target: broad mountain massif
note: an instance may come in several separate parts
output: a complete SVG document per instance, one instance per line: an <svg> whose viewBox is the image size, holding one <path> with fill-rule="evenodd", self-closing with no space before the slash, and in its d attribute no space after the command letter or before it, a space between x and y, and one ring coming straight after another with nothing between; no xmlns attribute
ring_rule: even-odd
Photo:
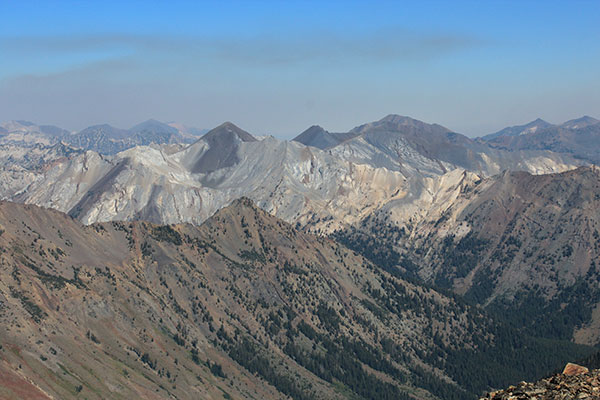
<svg viewBox="0 0 600 400"><path fill-rule="evenodd" d="M216 398L475 398L490 389L539 378L569 361L590 355L600 343L600 286L598 258L600 171L593 165L599 153L594 145L600 122L588 116L556 126L540 120L474 139L442 127L394 114L343 133L332 133L314 125L291 141L254 136L229 122L205 133L152 120L125 131L101 124L78 133L18 121L0 125L0 172L2 272L0 316L9 327L2 343L3 396L51 398L77 397Z"/></svg>
<svg viewBox="0 0 600 400"><path fill-rule="evenodd" d="M88 398L196 398L200 397L297 398L301 399L358 397L371 398L469 398L485 389L487 384L504 385L522 374L533 376L574 354L582 356L589 350L575 345L516 336L505 326L477 308L429 288L400 279L374 265L334 241L307 234L255 207L249 199L240 199L215 214L201 225L155 225L145 222L109 222L84 226L65 214L35 206L0 203L2 264L0 291L2 326L2 395L8 397L47 398L84 396ZM495 358L509 349L513 352L503 360Z"/></svg>

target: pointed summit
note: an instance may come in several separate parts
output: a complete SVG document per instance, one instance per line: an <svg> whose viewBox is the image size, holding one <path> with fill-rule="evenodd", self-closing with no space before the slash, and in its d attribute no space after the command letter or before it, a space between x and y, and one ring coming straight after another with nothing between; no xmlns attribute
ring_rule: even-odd
<svg viewBox="0 0 600 400"><path fill-rule="evenodd" d="M255 142L258 140L249 133L241 129L230 122L226 122L211 130L199 139L198 143L204 142L208 144L209 149L201 155L193 164L190 170L194 173L209 173L224 168L231 167L239 162L237 151L240 143L245 142Z"/></svg>
<svg viewBox="0 0 600 400"><path fill-rule="evenodd" d="M345 140L355 136L347 133L331 133L322 128L321 126L313 125L292 140L309 146L324 149L333 147Z"/></svg>
<svg viewBox="0 0 600 400"><path fill-rule="evenodd" d="M227 138L230 140L235 140L236 138L244 142L249 142L258 141L251 134L245 131L238 127L234 124L230 122L224 122L224 123L206 133L201 139L210 143L218 138L218 140L223 140L223 138Z"/></svg>

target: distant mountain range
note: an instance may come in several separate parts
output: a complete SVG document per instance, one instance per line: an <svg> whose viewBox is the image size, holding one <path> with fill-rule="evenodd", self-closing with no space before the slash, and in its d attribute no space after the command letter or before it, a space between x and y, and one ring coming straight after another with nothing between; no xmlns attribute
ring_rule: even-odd
<svg viewBox="0 0 600 400"><path fill-rule="evenodd" d="M449 131L438 125L431 125L405 117L389 116L381 120L360 126L351 131L352 137L331 148L321 149L305 145L297 141L283 141L270 137L259 140L231 123L226 123L210 131L189 146L138 146L108 157L92 150L57 159L55 163L41 165L34 171L29 160L14 161L31 174L26 188L9 185L11 181L23 182L23 178L12 170L3 177L12 190L0 193L3 198L55 208L75 216L85 223L112 220L143 219L159 223L187 222L200 223L219 209L240 196L248 196L265 209L290 222L309 223L329 231L362 218L387 204L398 204L399 213L407 216L407 210L422 207L441 185L447 185L458 176L454 171L466 170L482 176L488 176L506 169L515 169L538 173L562 171L584 163L570 155L540 150L511 151L498 149ZM83 131L75 137L88 147L108 147L118 142L103 140L110 137L122 144L126 134L106 127L94 127ZM158 124L153 122L132 128L132 132L146 132ZM5 146L5 151L12 155L13 150ZM413 208L403 207L407 203L413 204ZM165 140L167 136L155 135Z"/></svg>
<svg viewBox="0 0 600 400"><path fill-rule="evenodd" d="M39 125L26 121L11 121L0 124L0 143L20 144L24 145L31 144L45 144L50 145L62 142L74 147L109 155L117 153L139 145L184 143L190 144L207 131L195 128L191 128L175 123L166 124L152 119L141 123L129 129L121 129L105 124L90 126L77 133L73 133L58 127L49 125Z"/></svg>
<svg viewBox="0 0 600 400"><path fill-rule="evenodd" d="M480 138L471 139L437 124L429 124L404 116L390 115L380 120L359 126L347 132L332 133L317 125L312 126L297 136L292 140L306 145L324 150L336 147L343 143L361 138L375 146L379 143L377 137L390 133L400 133L429 156L440 156L441 145L448 146L452 144L465 147L475 147L483 141L492 147L513 150L549 150L572 153L575 157L585 158L586 151L581 147L591 143L581 141L580 136L596 136L600 127L600 121L589 116L571 120L559 125L553 125L539 118L525 125L507 127L497 132L485 135ZM54 144L61 141L72 146L86 150L92 150L102 154L115 154L126 149L140 145L179 143L190 144L210 130L190 127L174 122L164 123L151 119L127 129L119 129L106 124L94 125L77 132L72 132L53 125L40 125L27 121L19 120L0 123L0 143L41 144Z"/></svg>
<svg viewBox="0 0 600 400"><path fill-rule="evenodd" d="M600 121L588 116L568 121L560 125L553 125L539 119L525 125L506 128L500 131L482 138L485 142L495 148L514 151L523 150L546 150L571 155L576 158L596 164L600 163L600 156L598 150L600 143Z"/></svg>

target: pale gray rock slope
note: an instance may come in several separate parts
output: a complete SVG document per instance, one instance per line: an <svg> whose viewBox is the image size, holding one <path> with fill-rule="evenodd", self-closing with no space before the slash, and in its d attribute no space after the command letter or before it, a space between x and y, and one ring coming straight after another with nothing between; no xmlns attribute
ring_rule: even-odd
<svg viewBox="0 0 600 400"><path fill-rule="evenodd" d="M3 198L16 198L24 192L33 184L37 181L45 179L45 172L52 169L58 163L66 162L69 158L74 157L82 152L60 143L52 146L47 146L40 144L35 144L26 146L13 144L0 145L0 195Z"/></svg>
<svg viewBox="0 0 600 400"><path fill-rule="evenodd" d="M89 151L54 165L24 191L10 199L59 209L87 223L110 220L145 219L157 222L185 222L200 223L232 200L245 195L257 201L264 209L292 221L304 221L312 218L317 212L325 216L335 215L336 219L356 218L392 195L404 184L405 178L399 173L364 165L356 165L339 159L327 153L298 144L270 138L244 141L240 139L229 142L220 139L215 143L236 147L235 159L225 158L228 162L213 170L198 169L198 161L211 156L211 144L213 136L209 132L208 136L182 151L168 154L159 147L137 147L120 153L113 157L105 157Z"/></svg>
<svg viewBox="0 0 600 400"><path fill-rule="evenodd" d="M282 141L269 136L260 140L229 122L212 130L190 146L167 144L134 147L110 156L91 151L79 151L66 156L50 155L35 168L26 168L23 173L2 171L6 177L12 173L11 184L2 186L1 198L59 209L87 224L100 221L142 219L160 223L190 222L200 223L236 198L247 196L264 209L289 222L298 223L327 232L357 223L376 210L385 209L399 222L422 217L425 212L442 212L466 178L473 181L503 169L516 168L535 173L565 171L578 164L568 157L549 152L511 152L489 149L438 125L431 125L405 117L389 116L381 120L355 128L339 144L324 150L294 141Z"/></svg>
<svg viewBox="0 0 600 400"><path fill-rule="evenodd" d="M558 172L564 170L565 166L579 163L568 155L539 150L509 151L495 148L480 140L474 140L436 124L429 124L407 117L396 115L389 115L380 120L362 125L345 134L335 134L338 142L335 146L323 147L338 156L356 163L363 163L402 172L407 176L412 176L416 173L431 177L441 175L454 169L459 168L485 175L493 175L507 169L529 171L535 173ZM294 139L308 145L313 145L333 140L327 131L313 127Z"/></svg>

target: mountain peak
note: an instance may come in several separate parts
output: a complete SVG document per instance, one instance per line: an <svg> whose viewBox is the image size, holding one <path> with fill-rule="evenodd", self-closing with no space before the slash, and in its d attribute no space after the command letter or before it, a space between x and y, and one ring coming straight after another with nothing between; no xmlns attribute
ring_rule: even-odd
<svg viewBox="0 0 600 400"><path fill-rule="evenodd" d="M224 168L231 167L239 162L239 158L237 154L240 142L257 142L257 139L247 132L230 122L226 122L211 130L201 137L197 143L207 143L209 147L198 159L194 161L191 170L194 173L209 173Z"/></svg>
<svg viewBox="0 0 600 400"><path fill-rule="evenodd" d="M135 133L146 131L156 131L167 132L173 134L179 133L177 129L157 120L153 119L148 120L140 123L136 125L129 129L130 132Z"/></svg>
<svg viewBox="0 0 600 400"><path fill-rule="evenodd" d="M418 122L422 123L422 121L417 120L407 116L397 115L399 114L388 114L388 115L378 121L379 122L384 122L401 123Z"/></svg>
<svg viewBox="0 0 600 400"><path fill-rule="evenodd" d="M518 125L507 127L499 131L482 137L485 140L489 140L498 138L503 137L514 137L528 134L532 134L544 129L545 129L554 125L540 118L536 119L523 125Z"/></svg>
<svg viewBox="0 0 600 400"><path fill-rule="evenodd" d="M242 208L258 209L253 200L245 196L243 196L234 200L233 200L230 206L237 208L241 207Z"/></svg>
<svg viewBox="0 0 600 400"><path fill-rule="evenodd" d="M131 128L132 129L136 128L134 127L142 126L151 125L149 126L156 125L168 125L157 120L152 118L138 124Z"/></svg>
<svg viewBox="0 0 600 400"><path fill-rule="evenodd" d="M294 138L294 139L291 140L302 142L305 140L314 138L316 136L322 135L328 133L325 129L318 125L312 125Z"/></svg>
<svg viewBox="0 0 600 400"><path fill-rule="evenodd" d="M320 147L314 145L313 142L318 142L322 141L327 134L328 133L325 129L318 125L313 125L307 129L291 140L302 143L306 145L310 145L316 147Z"/></svg>
<svg viewBox="0 0 600 400"><path fill-rule="evenodd" d="M258 140L251 135L251 134L241 129L231 122L227 121L206 133L201 139L206 141L210 143L218 137L226 137L232 139L237 138L244 142L253 142Z"/></svg>
<svg viewBox="0 0 600 400"><path fill-rule="evenodd" d="M578 129L586 127L592 125L600 124L600 120L599 120L587 115L583 115L585 116L575 119L574 119L567 121L561 125L561 127L569 129Z"/></svg>
<svg viewBox="0 0 600 400"><path fill-rule="evenodd" d="M260 210L256 205L253 200L246 196L242 196L233 200L230 204L224 207L217 210L210 219L215 220L233 219L237 220L241 219L241 215L246 215L251 212L253 213Z"/></svg>
<svg viewBox="0 0 600 400"><path fill-rule="evenodd" d="M437 124L430 124L407 116L403 116L395 114L390 114L377 121L361 125L351 130L350 132L360 135L372 131L395 131L418 130L420 131L425 130L435 130L444 133L451 131L446 128Z"/></svg>
<svg viewBox="0 0 600 400"><path fill-rule="evenodd" d="M345 133L332 133L317 125L313 125L297 136L292 140L301 143L307 146L315 147L321 149L328 149L336 146L344 141L357 135L351 132Z"/></svg>
<svg viewBox="0 0 600 400"><path fill-rule="evenodd" d="M123 129L117 128L105 123L105 124L92 125L84 129L77 134L78 136L87 135L95 135L101 132L109 138L114 139L120 139L128 136L128 131Z"/></svg>

